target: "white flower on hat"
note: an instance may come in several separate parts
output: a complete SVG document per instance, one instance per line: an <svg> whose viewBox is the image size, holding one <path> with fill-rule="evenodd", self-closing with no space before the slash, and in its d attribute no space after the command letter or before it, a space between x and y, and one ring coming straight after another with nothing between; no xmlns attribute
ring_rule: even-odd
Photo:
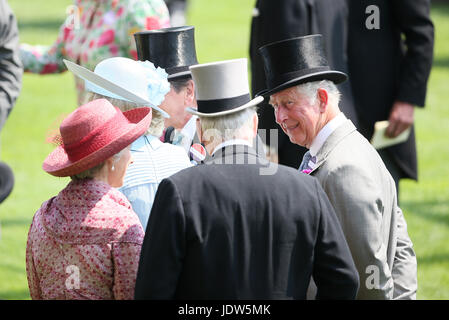
<svg viewBox="0 0 449 320"><path fill-rule="evenodd" d="M160 105L164 99L166 94L170 91L170 84L167 79L168 75L164 69L159 67L156 68L152 62L148 61L138 61L141 65L145 67L146 71L147 78L148 84L147 91L148 89L148 100L156 106Z"/></svg>

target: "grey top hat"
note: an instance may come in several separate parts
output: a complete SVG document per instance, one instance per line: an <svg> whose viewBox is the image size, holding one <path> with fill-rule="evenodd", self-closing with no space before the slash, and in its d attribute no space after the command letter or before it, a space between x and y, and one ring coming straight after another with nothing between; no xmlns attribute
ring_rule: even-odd
<svg viewBox="0 0 449 320"><path fill-rule="evenodd" d="M195 83L198 109L188 108L186 110L191 113L199 116L208 117L212 117L225 115L237 112L249 107L257 105L263 101L263 97L259 96L251 100L249 90L247 68L247 59L237 59L196 65L189 67L192 73L192 77Z"/></svg>

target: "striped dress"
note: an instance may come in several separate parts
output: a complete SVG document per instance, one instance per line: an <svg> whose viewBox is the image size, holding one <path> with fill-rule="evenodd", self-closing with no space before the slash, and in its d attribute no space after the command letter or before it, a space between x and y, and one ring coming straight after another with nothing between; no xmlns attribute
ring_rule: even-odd
<svg viewBox="0 0 449 320"><path fill-rule="evenodd" d="M149 135L144 135L134 142L131 147L131 152L133 159L133 163L128 166L123 186L119 190L128 198L142 225L145 231L159 183L164 179L181 170L192 166L188 157L183 148L166 143L162 143L157 137Z"/></svg>

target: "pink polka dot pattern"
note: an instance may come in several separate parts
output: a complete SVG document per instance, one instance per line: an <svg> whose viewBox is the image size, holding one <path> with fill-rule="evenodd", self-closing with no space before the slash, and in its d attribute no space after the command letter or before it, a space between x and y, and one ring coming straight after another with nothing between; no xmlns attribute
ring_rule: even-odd
<svg viewBox="0 0 449 320"><path fill-rule="evenodd" d="M105 183L94 180L73 181L55 197L45 202L36 213L29 231L26 252L26 266L31 299L133 299L136 276L144 232L138 219L125 196Z"/></svg>

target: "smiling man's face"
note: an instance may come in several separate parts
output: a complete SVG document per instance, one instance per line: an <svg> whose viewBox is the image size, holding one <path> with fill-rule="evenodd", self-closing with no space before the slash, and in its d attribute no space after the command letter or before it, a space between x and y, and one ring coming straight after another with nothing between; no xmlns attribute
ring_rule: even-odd
<svg viewBox="0 0 449 320"><path fill-rule="evenodd" d="M314 101L305 95L299 92L296 87L289 88L271 95L270 102L274 109L276 122L280 125L282 129L289 137L292 143L294 143L309 148L314 139L318 133L319 129L319 123L321 118L322 112L320 112L320 102L318 97Z"/></svg>

